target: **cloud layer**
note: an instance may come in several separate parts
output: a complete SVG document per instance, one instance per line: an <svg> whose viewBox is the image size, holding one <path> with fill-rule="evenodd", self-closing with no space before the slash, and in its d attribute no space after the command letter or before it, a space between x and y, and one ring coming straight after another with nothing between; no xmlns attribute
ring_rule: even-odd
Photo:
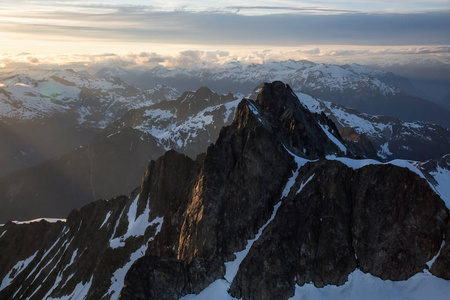
<svg viewBox="0 0 450 300"><path fill-rule="evenodd" d="M438 58L448 62L450 39L450 2L443 0L416 1L412 0L379 0L375 1L355 0L320 1L262 0L256 5L251 1L234 0L214 2L194 0L187 5L185 1L171 0L161 1L133 0L123 3L111 0L50 0L46 1L28 0L18 0L11 2L0 2L0 41L3 56L0 52L0 70L24 66L98 66L109 64L127 67L138 66L198 66L204 64L222 64L230 61L259 62L266 60L302 59L339 62L381 59Z"/></svg>
<svg viewBox="0 0 450 300"><path fill-rule="evenodd" d="M103 46L109 43L191 45L240 45L244 46L259 45L272 46L339 45L445 45L450 44L450 3L441 1L428 1L428 6L435 9L430 12L423 3L409 6L421 8L413 12L373 12L376 7L369 1L350 1L357 8L374 8L370 9L349 9L338 1L336 5L316 5L306 2L302 5L295 5L295 1L261 1L263 5L230 5L222 7L210 7L202 1L194 1L187 6L178 1L155 1L153 6L146 5L144 1L133 1L126 5L119 5L114 1L46 1L44 2L19 0L11 4L0 4L0 39L4 51L18 53L24 51L40 52L39 43L44 47L52 43L67 43L67 47L60 46L56 51L71 51L69 43L81 45L91 53L96 46ZM387 1L377 1L387 7L391 7ZM406 1L395 1L404 5ZM239 2L230 0L231 4ZM321 1L329 4L334 2Z"/></svg>
<svg viewBox="0 0 450 300"><path fill-rule="evenodd" d="M88 70L94 73L102 68L115 66L125 68L152 68L160 66L171 68L187 68L220 67L231 62L239 62L243 64L262 63L270 61L281 61L291 59L298 60L305 59L317 62L322 62L342 64L349 63L373 64L384 66L399 64L438 62L450 66L450 46L391 46L385 47L328 45L321 47L280 48L255 50L232 50L228 51L220 50L209 51L201 50L183 50L173 54L150 52L119 54L114 53L92 54L49 55L43 54L21 53L17 55L0 54L0 72L12 71L17 68L26 68L35 67L56 69L71 68L78 70Z"/></svg>

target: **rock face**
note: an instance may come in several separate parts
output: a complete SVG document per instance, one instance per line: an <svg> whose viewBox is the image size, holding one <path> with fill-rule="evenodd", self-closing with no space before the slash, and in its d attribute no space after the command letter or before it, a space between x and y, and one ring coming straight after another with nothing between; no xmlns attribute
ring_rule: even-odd
<svg viewBox="0 0 450 300"><path fill-rule="evenodd" d="M136 300L159 299L163 300L168 299L178 299L187 294L192 293L199 293L217 278L223 275L223 265L215 264L203 259L196 259L189 263L185 261L172 259L163 259L153 256L145 256L130 268L129 274L126 279L125 284L126 287L122 292L119 299L132 299ZM132 288L129 287L132 283Z"/></svg>
<svg viewBox="0 0 450 300"><path fill-rule="evenodd" d="M171 150L155 161L150 162L139 188L129 197L121 197L108 201L97 201L71 213L64 227L55 227L55 233L14 260L22 260L33 252L37 255L29 259L27 267L1 267L0 274L8 274L10 283L0 290L0 299L19 298L44 299L48 297L76 296L80 299L116 299L120 292L120 299L178 299L189 294L197 294L215 282L225 285L231 296L244 299L287 299L294 295L295 286L313 282L314 286L342 285L356 268L383 279L404 280L427 268L427 263L441 251L430 272L446 279L448 267L448 235L449 213L444 203L425 179L411 170L419 171L406 161L401 167L369 160L356 160L371 145L355 143L350 147L342 139L333 123L323 114L314 114L301 105L290 87L280 82L264 85L256 101L244 99L239 104L234 122L221 130L218 140L195 160ZM9 236L10 224L0 227L0 243ZM23 249L27 246L20 242L14 246ZM440 249L446 236L447 245Z"/></svg>
<svg viewBox="0 0 450 300"><path fill-rule="evenodd" d="M447 229L445 235L445 243L440 251L439 255L436 260L433 264L430 270L432 274L441 278L445 279L450 280L450 219L447 225Z"/></svg>
<svg viewBox="0 0 450 300"><path fill-rule="evenodd" d="M237 298L250 299L286 299L293 296L294 284L302 285L311 281L318 287L329 285L341 285L347 280L347 276L357 267L382 279L403 280L426 268L426 264L439 250L448 215L447 210L439 198L423 180L408 170L393 166L367 166L355 171L339 162L321 161L317 163L308 163L302 168L303 174L298 176L289 196L283 200L276 217L253 246L241 265L230 290L231 294Z"/></svg>
<svg viewBox="0 0 450 300"><path fill-rule="evenodd" d="M190 190L186 209L175 213L184 220L173 222L168 235L163 227L157 239L171 234L175 251L158 251L170 248L170 243L150 245L148 253L151 257L138 260L127 274L120 299L176 299L186 294L198 293L198 288L182 276L188 276L189 270L180 267L186 263L193 264L199 259L206 260L205 270L214 264L232 261L236 258L235 253L245 249L248 240L253 239L262 225L270 221L240 265L235 277L226 275L227 271L217 267L215 275L198 284L202 286L224 276L230 281L230 294L236 298L249 299L286 299L293 296L295 284L301 285L311 282L320 287L330 284L340 285L346 282L349 273L357 268L384 279L403 280L427 268L426 262L438 253L448 218L448 210L426 181L407 169L389 165L370 165L356 169L339 162L322 159L328 155L353 155L348 148L342 151L338 145L341 139L336 133L335 140L327 135L323 128L326 123L330 133L338 132L323 115L311 114L300 105L288 86L277 82L264 86L255 102L245 100L239 104L235 120L232 125L223 129L216 143L208 148L201 169ZM174 275L174 268L185 275ZM274 217L270 219L278 204L279 208ZM180 231L173 229L181 225ZM182 282L182 289L177 285Z"/></svg>

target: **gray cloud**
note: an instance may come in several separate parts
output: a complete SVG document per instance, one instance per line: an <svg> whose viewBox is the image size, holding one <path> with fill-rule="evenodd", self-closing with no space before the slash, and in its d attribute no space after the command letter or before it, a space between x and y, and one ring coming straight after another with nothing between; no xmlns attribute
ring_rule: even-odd
<svg viewBox="0 0 450 300"><path fill-rule="evenodd" d="M374 14L350 13L333 15L296 13L280 15L248 16L230 13L173 11L169 12L156 12L146 8L133 7L133 9L116 9L105 13L56 12L22 16L30 19L29 23L0 23L3 32L27 33L38 36L45 32L44 38L52 39L77 38L121 42L158 43L216 45L274 45L293 46L313 44L319 45L332 44L375 45L401 45L450 44L450 11L435 13L393 14ZM52 19L53 23L45 23L45 19ZM71 25L71 20L76 25Z"/></svg>
<svg viewBox="0 0 450 300"><path fill-rule="evenodd" d="M431 47L427 46L429 47L416 47L400 49L387 49L380 51L374 52L377 54L405 54L411 55L432 54L443 54L450 53L450 46L443 46Z"/></svg>
<svg viewBox="0 0 450 300"><path fill-rule="evenodd" d="M28 62L30 62L31 64L35 64L39 63L39 59L35 57L29 57L27 58Z"/></svg>
<svg viewBox="0 0 450 300"><path fill-rule="evenodd" d="M231 10L235 10L238 12L248 10L261 10L272 11L295 12L305 12L336 13L354 13L358 12L354 10L336 9L332 8L310 7L298 7L278 6L228 6L227 9Z"/></svg>

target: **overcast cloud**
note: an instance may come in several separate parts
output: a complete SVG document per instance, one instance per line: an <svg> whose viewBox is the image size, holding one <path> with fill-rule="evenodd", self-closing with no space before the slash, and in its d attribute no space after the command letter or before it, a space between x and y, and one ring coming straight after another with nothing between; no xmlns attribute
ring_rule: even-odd
<svg viewBox="0 0 450 300"><path fill-rule="evenodd" d="M333 58L358 57L367 58L379 55L435 55L447 58L450 41L450 3L446 0L411 1L407 0L389 1L384 0L370 1L357 0L349 1L259 1L256 7L253 1L228 1L208 2L197 0L187 2L177 1L155 1L133 0L127 2L108 0L81 1L73 0L51 0L47 1L18 0L0 3L0 43L4 54L0 66L5 66L15 59L17 63L53 64L62 62L64 56L87 64L114 60L127 63L176 65L185 64L190 65L199 59L219 63L232 59L260 60L278 57L293 58ZM144 58L140 56L136 59L126 56L142 52L165 54ZM215 56L206 49L223 50L230 55ZM18 59L15 55L23 52L32 53L28 60ZM98 53L109 53L119 55L105 58ZM195 52L184 52L190 49Z"/></svg>
<svg viewBox="0 0 450 300"><path fill-rule="evenodd" d="M450 44L450 9L429 12L422 6L416 6L422 9L412 13L386 12L368 12L345 9L341 6L307 6L275 5L207 7L195 10L201 2L195 0L192 10L176 1L168 1L165 6L151 5L141 5L144 1L134 1L127 5L118 5L119 1L56 1L56 8L51 8L47 5L35 5L39 2L19 0L23 5L2 4L3 8L0 12L0 31L9 34L27 36L31 39L66 40L82 39L111 42L159 43L207 45L281 45L287 46L316 44L379 45L411 45ZM428 1L430 8L435 4L450 8L448 2L436 1ZM241 14L242 11L263 11L269 14L253 15ZM356 7L362 3L368 6L368 1L353 1ZM171 11L162 11L161 8L179 8ZM408 7L414 7L414 1L408 1ZM276 1L268 1L269 4L287 3ZM31 9L23 9L26 2ZM68 4L73 9L66 9ZM294 4L293 0L286 4Z"/></svg>

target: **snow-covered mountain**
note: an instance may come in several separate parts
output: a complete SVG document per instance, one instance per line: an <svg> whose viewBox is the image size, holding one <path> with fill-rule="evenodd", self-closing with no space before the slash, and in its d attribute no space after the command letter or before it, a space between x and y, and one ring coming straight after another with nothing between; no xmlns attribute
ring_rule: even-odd
<svg viewBox="0 0 450 300"><path fill-rule="evenodd" d="M20 69L0 77L0 119L8 119L23 120L49 118L59 114L74 116L80 126L103 128L110 123L123 115L126 111L159 102L163 100L172 100L178 96L177 91L160 85L155 86L150 90L144 91L117 78L96 78L85 72L76 72L70 69L62 70L26 70Z"/></svg>
<svg viewBox="0 0 450 300"><path fill-rule="evenodd" d="M398 160L387 163L368 159L356 159L358 148L356 144L351 152L333 122L323 114L315 114L306 109L288 86L278 81L263 87L255 101L244 98L239 104L232 124L222 129L218 140L195 160L171 150L149 165L139 187L128 197L123 196L107 201L99 200L69 214L66 222L21 224L9 223L0 227L0 299L116 299L120 294L120 299L262 299L299 299L319 294L352 299L383 296L383 291L390 291L398 298L409 299L426 295L439 300L447 299L450 291L450 240L446 234L450 229L448 204L436 192L433 182L419 170L420 166L404 160ZM436 182L444 182L437 176L449 163L430 164L429 172Z"/></svg>
<svg viewBox="0 0 450 300"><path fill-rule="evenodd" d="M341 66L292 60L248 65L236 62L210 67L184 69L159 67L148 70L143 68L127 70L116 67L103 69L94 76L87 73L70 70L54 70L20 69L0 76L0 157L4 158L1 162L0 174L27 167L62 154L88 142L99 132L131 110L137 110L165 100L173 100L181 96L178 91L191 90L206 86L220 93L239 92L247 94L256 86L266 81L281 80L289 83L296 92L306 92L322 100L331 101L355 108L362 112L381 115L389 115L412 122L420 120L449 126L450 113L432 103L406 95L401 89L409 84L405 78L383 71L354 64ZM168 129L163 123L169 121L162 116L156 121L155 117L147 116L149 122L157 121L158 125L148 125L144 131L151 131L165 148L188 149L187 144L178 144L200 124L199 120L207 120L206 115L193 118L191 124L171 129L174 133L170 136L161 130ZM392 140L384 152L389 159L389 153L407 155L409 145L394 145ZM175 111L162 108L166 115ZM214 141L214 133L211 139L206 136L208 143ZM202 152L198 146L195 152ZM225 124L217 124L216 129ZM419 157L403 156L414 159ZM384 144L374 143L378 147ZM421 158L429 159L432 155ZM230 103L225 110L230 109ZM174 144L173 138L178 139Z"/></svg>
<svg viewBox="0 0 450 300"><path fill-rule="evenodd" d="M143 108L129 111L125 116L114 123L105 130L109 134L113 134L128 127L144 132L153 136L166 150L173 149L189 155L194 158L198 154L205 150L207 146L217 138L221 127L230 124L242 95L219 95L204 87L195 92L186 92L177 101L165 102ZM378 155L378 159L387 160L399 158L421 161L442 156L450 152L450 130L434 124L423 122L405 122L395 118L384 116L375 116L359 112L331 102L321 100L304 93L298 92L296 94L302 104L314 113L324 112L335 124L343 137L349 140L359 140L362 135L372 143ZM253 93L248 98L256 100L257 93Z"/></svg>
<svg viewBox="0 0 450 300"><path fill-rule="evenodd" d="M220 91L229 91L227 83L238 84L233 88L238 91L244 86L248 87L241 92L248 93L256 85L278 79L283 79L294 87L294 91L309 88L315 88L328 89L336 92L346 90L367 89L375 94L379 92L385 95L391 95L401 91L385 79L395 75L391 73L355 64L342 66L327 64L318 64L304 60L299 61L290 60L286 61L268 62L260 64L245 64L238 61L212 67L188 68L172 68L156 67L146 71L140 70L126 70L118 67L106 68L97 73L96 77L113 78L126 78L135 74L141 77L151 77L170 80L178 78L186 78L190 79L197 78L198 82L211 83L209 86Z"/></svg>
<svg viewBox="0 0 450 300"><path fill-rule="evenodd" d="M156 84L152 89L144 91L117 78L109 79L96 78L85 72L76 72L72 70L55 70L17 69L19 70L0 75L0 174L5 174L11 171L31 166L48 159L54 158L88 142L105 127L118 119L131 109L146 106L163 101L176 99L179 95L178 91L172 88Z"/></svg>
<svg viewBox="0 0 450 300"><path fill-rule="evenodd" d="M46 214L63 217L71 210L101 198L107 199L122 194L126 194L136 186L149 161L156 159L167 150L175 149L194 158L206 150L208 146L216 140L222 127L231 123L235 115L236 108L243 96L230 94L220 95L204 87L194 92L186 92L175 101L165 101L146 107L131 110L118 120L109 126L89 142L55 158L47 160L35 166L15 171L0 177L0 222L5 222L12 218L21 220L39 217ZM115 183L112 187L111 182Z"/></svg>
<svg viewBox="0 0 450 300"><path fill-rule="evenodd" d="M194 92L188 91L184 93L175 101L167 101L143 108L131 110L124 116L106 128L104 134L111 135L115 134L126 128L132 128L143 132L154 137L166 150L174 149L190 156L193 157L206 150L207 146L216 140L222 127L230 124L234 117L238 103L242 100L243 96L235 93L221 94L215 93L206 87L202 87Z"/></svg>
<svg viewBox="0 0 450 300"><path fill-rule="evenodd" d="M420 121L412 122L407 122L394 118L386 116L376 116L356 111L328 101L324 101L303 93L297 93L298 99L312 112L320 113L323 112L335 123L343 137L349 139L359 139L362 133L368 138L375 148L380 159L387 160L398 158L416 160L421 161L430 159L440 157L450 152L450 130L439 125Z"/></svg>
<svg viewBox="0 0 450 300"><path fill-rule="evenodd" d="M319 64L307 61L290 61L265 62L261 64L244 64L240 62L232 62L220 65L192 68L174 68L156 67L145 71L141 68L136 70L126 70L118 68L105 69L99 72L97 76L114 76L142 87L148 88L150 84L159 83L174 87L180 90L189 90L203 86L207 86L218 92L227 92L231 91L249 94L255 86L275 80L281 80L288 83L295 92L305 92L321 99L334 102L367 113L378 115L387 115L407 121L425 121L450 127L450 112L438 105L416 96L409 95L401 89L412 84L406 78L384 71L370 68L355 64L345 65Z"/></svg>

